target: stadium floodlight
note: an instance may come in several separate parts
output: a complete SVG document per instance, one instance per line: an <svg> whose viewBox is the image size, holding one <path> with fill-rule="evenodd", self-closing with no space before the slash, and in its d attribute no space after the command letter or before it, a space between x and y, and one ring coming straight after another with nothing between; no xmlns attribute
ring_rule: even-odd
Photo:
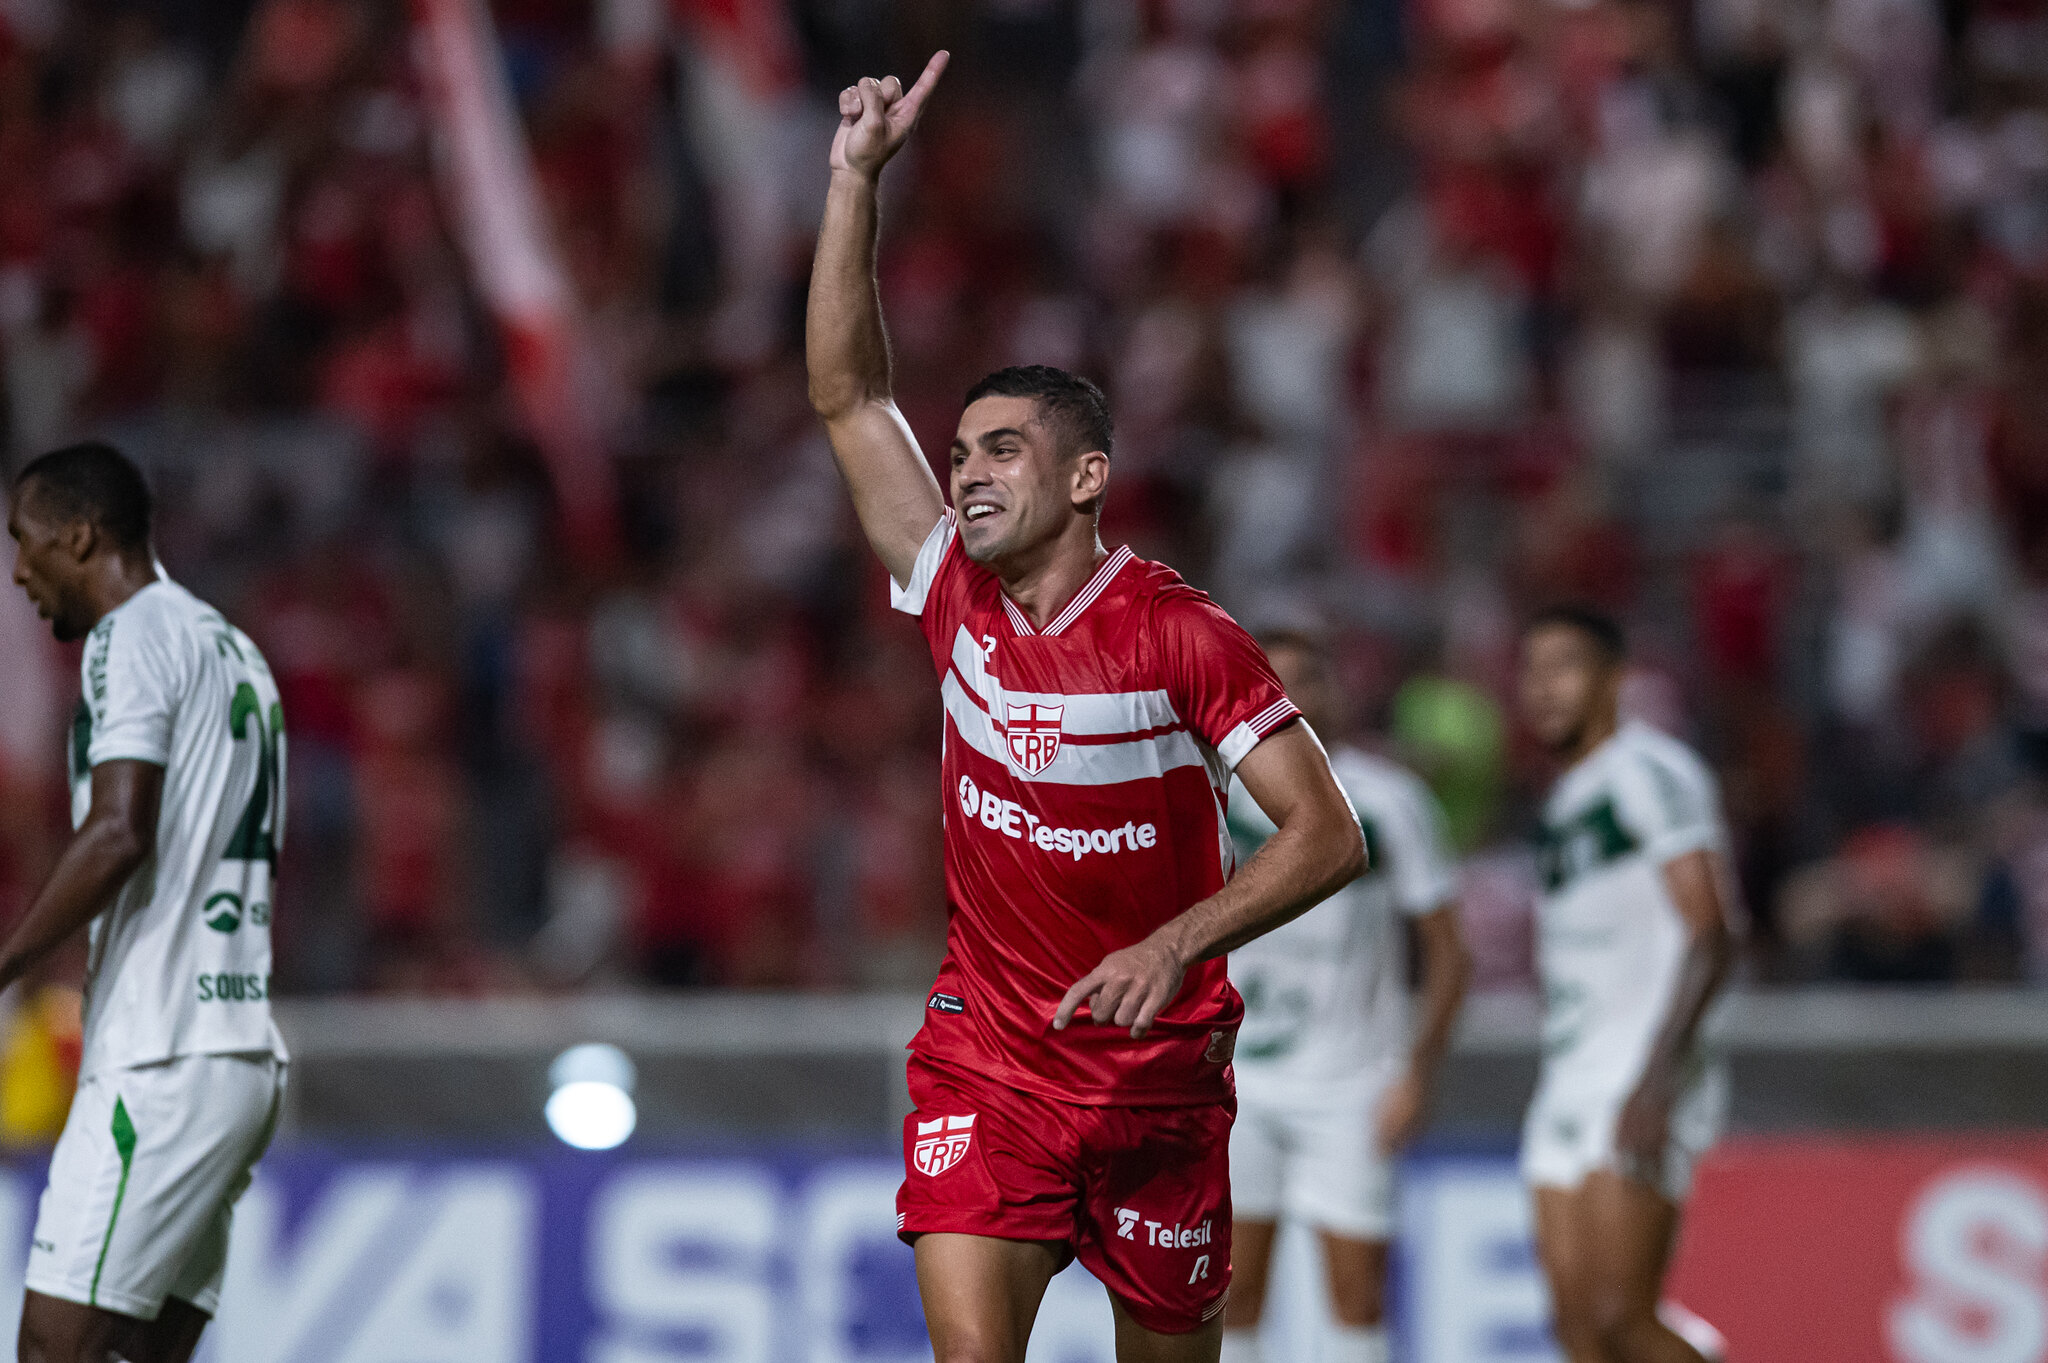
<svg viewBox="0 0 2048 1363"><path fill-rule="evenodd" d="M618 1047L604 1043L586 1043L569 1048L556 1058L548 1070L552 1092L543 1110L551 1131L566 1144L585 1151L617 1148L631 1135L637 1123L637 1109L632 1095L637 1073L631 1058Z"/></svg>

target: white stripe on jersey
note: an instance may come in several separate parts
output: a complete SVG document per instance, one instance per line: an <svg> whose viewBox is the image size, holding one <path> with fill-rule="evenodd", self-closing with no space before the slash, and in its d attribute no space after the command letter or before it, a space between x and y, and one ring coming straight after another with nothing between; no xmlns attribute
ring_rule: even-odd
<svg viewBox="0 0 2048 1363"><path fill-rule="evenodd" d="M1068 735L1130 735L1183 726L1165 690L1071 694L1028 692L1008 689L987 671L983 653L963 627L956 633L951 662L963 681L991 714L1007 714L1006 705L1032 705L1065 706L1061 729Z"/></svg>
<svg viewBox="0 0 2048 1363"><path fill-rule="evenodd" d="M1064 743L1050 765L1036 776L1015 772L1021 779L1071 785L1103 785L1153 777L1180 766L1204 766L1218 790L1245 755L1296 710L1292 702L1284 698L1235 728L1212 758L1182 720L1164 689L1110 693L1047 693L1010 690L988 672L982 650L963 626L956 632L950 667L941 684L945 707L969 745L992 759L1009 765L1004 742L1006 727L993 716L1008 715L1008 705L1064 706L1061 727L1065 737L1129 736L1121 743Z"/></svg>
<svg viewBox="0 0 2048 1363"><path fill-rule="evenodd" d="M949 670L941 685L944 708L965 743L991 760L1004 764L1019 780L1066 785L1108 785L1163 776L1166 771L1184 766L1208 767L1198 744L1186 729L1180 728L1122 742L1063 743L1050 764L1035 776L1019 770L1009 761L1003 733L990 714L966 690L955 671ZM1070 697L1068 701L1111 697Z"/></svg>

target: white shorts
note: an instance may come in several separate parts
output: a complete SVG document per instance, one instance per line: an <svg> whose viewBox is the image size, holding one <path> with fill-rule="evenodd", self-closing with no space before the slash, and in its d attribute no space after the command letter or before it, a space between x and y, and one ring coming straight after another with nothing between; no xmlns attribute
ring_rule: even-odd
<svg viewBox="0 0 2048 1363"><path fill-rule="evenodd" d="M1524 1123L1520 1162L1523 1179L1533 1187L1575 1188L1593 1171L1616 1168L1615 1132L1620 1112L1633 1089L1592 1092L1541 1082ZM1673 1203L1683 1202L1689 1192L1697 1164L1720 1135L1725 1120L1728 1092L1726 1070L1709 1064L1691 1081L1674 1104L1658 1190Z"/></svg>
<svg viewBox="0 0 2048 1363"><path fill-rule="evenodd" d="M286 1066L270 1055L192 1055L146 1066L103 1071L82 1079L53 1156L34 1231L25 1284L31 1291L147 1320L156 1319L167 1297L176 1297L210 1315L215 1312L225 1266L232 1209L269 1141L281 1109Z"/></svg>
<svg viewBox="0 0 2048 1363"><path fill-rule="evenodd" d="M1374 1120L1390 1079L1376 1076L1368 1082L1344 1081L1310 1101L1274 1102L1240 1098L1230 1147L1231 1191L1234 1217L1256 1221L1291 1220L1349 1238L1373 1241L1389 1241L1393 1232L1393 1163L1380 1149Z"/></svg>

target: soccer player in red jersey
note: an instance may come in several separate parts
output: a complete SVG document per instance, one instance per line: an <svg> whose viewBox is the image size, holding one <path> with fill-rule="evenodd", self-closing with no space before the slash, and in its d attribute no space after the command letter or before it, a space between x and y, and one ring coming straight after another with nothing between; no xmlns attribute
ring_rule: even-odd
<svg viewBox="0 0 2048 1363"><path fill-rule="evenodd" d="M913 1049L898 1230L912 1244L937 1363L1020 1363L1047 1281L1075 1256L1109 1287L1123 1363L1214 1363L1229 1269L1228 1132L1235 1104L1229 1062L1242 1005L1227 980L1224 953L1314 905L1363 871L1363 838L1322 752L1256 645L1227 615L1167 568L1102 548L1097 525L1111 467L1112 426L1103 394L1087 381L1045 366L998 371L970 391L950 454L951 508L896 406L874 272L879 174L908 135L947 63L941 52L907 92L894 77L845 89L808 304L808 380L868 539L893 578L895 606L919 618L942 679L949 946ZM1222 807L1233 772L1279 830L1235 875Z"/></svg>

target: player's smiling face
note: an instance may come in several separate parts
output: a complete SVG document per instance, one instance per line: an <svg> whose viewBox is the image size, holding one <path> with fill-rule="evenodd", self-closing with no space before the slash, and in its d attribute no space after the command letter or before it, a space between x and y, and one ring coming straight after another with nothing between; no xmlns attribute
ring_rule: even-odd
<svg viewBox="0 0 2048 1363"><path fill-rule="evenodd" d="M1078 511L1091 509L1106 477L1107 456L1099 454L1067 454L1062 451L1057 433L1040 420L1036 398L988 395L964 410L951 451L951 491L964 552L976 562L994 563L1040 547L1065 532Z"/></svg>
<svg viewBox="0 0 2048 1363"><path fill-rule="evenodd" d="M76 523L63 521L39 514L32 489L17 488L10 508L7 531L17 546L13 580L22 589L43 619L50 621L55 637L66 642L82 637L90 627L80 597L78 579L82 567L75 540Z"/></svg>
<svg viewBox="0 0 2048 1363"><path fill-rule="evenodd" d="M1620 671L1585 633L1568 625L1556 624L1535 628L1524 637L1519 684L1519 700L1523 718L1539 741L1554 752L1569 752L1581 745L1583 738L1603 715L1610 715L1617 700Z"/></svg>

